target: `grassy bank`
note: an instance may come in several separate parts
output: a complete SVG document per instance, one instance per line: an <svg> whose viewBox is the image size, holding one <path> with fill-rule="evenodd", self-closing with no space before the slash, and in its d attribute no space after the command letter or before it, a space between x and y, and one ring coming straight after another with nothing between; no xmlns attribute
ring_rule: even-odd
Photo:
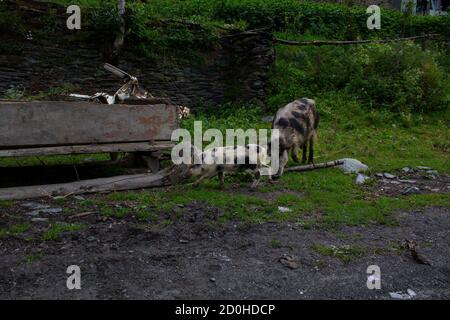
<svg viewBox="0 0 450 320"><path fill-rule="evenodd" d="M367 164L371 174L379 172L392 172L403 167L428 166L444 174L450 174L450 110L448 104L450 99L449 80L450 61L445 46L431 43L417 44L405 43L400 45L378 45L347 48L338 47L300 48L276 46L277 59L268 84L268 96L264 107L257 107L247 102L231 103L212 110L198 105L191 117L181 124L192 131L194 121L203 121L203 131L209 128L228 129L270 128L270 122L262 121L263 116L274 114L278 107L303 96L315 99L320 114L319 137L316 147L316 163L348 157L356 158ZM317 225L330 226L337 224L396 224L391 212L401 209L409 210L429 206L450 206L448 193L390 196L377 195L371 188L371 184L363 186L355 185L355 175L346 175L337 169L327 169L319 171L285 174L277 185L265 183L256 194L248 191L250 177L246 175L228 176L225 190L218 189L218 178L203 182L198 188L179 186L166 190L118 193L105 196L98 195L82 204L84 210L88 211L97 206L105 216L120 218L133 215L152 224L157 218L154 213L169 212L166 223L180 218L190 205L199 204L206 212L217 209L221 212L221 221L235 220L251 222L272 221L288 221L301 224L306 228ZM136 20L132 38L151 44L159 35L146 28L151 19L173 17L190 19L206 25L211 22L230 23L242 29L269 25L279 37L295 39L378 37L413 33L417 31L433 31L449 18L417 17L406 20L397 12L387 11L383 32L370 36L361 26L363 19L362 9L324 4L315 4L293 1L248 0L244 1L174 1L158 0L143 4L130 2ZM52 157L0 160L0 165L78 163L89 157L102 161L106 156L89 155L73 157ZM96 1L85 1L81 4L88 6L97 5ZM279 212L278 206L289 207L290 212ZM413 28L406 33L401 23Z"/></svg>

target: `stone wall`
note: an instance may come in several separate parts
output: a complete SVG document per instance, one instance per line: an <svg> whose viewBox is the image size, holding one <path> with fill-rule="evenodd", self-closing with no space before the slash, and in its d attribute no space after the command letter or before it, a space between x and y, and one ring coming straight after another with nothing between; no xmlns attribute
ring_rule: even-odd
<svg viewBox="0 0 450 320"><path fill-rule="evenodd" d="M266 81L270 67L274 60L274 52L271 34L264 31L255 31L233 34L227 34L218 39L214 49L200 53L202 63L160 64L144 59L125 49L120 53L117 66L138 77L143 87L150 91L154 96L169 97L177 104L191 106L201 103L214 106L230 100L254 100L261 103L264 98ZM28 95L66 84L74 84L77 88L77 93L90 94L100 91L113 92L121 86L121 80L103 70L102 65L106 61L104 45L77 40L68 40L55 35L46 41L19 39L21 49L16 52L2 52L0 46L0 99L10 87L24 87ZM8 37L0 34L0 41Z"/></svg>

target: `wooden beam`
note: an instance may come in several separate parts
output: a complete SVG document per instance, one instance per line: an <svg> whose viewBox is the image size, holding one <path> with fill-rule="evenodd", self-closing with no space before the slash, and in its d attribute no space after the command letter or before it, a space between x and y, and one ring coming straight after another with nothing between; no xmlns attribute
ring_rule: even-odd
<svg viewBox="0 0 450 320"><path fill-rule="evenodd" d="M325 162L327 163L311 164L299 166L289 167L284 170L286 172L294 172L311 171L311 170L327 168L336 166L341 165L345 162L341 160L334 160L336 161Z"/></svg>
<svg viewBox="0 0 450 320"><path fill-rule="evenodd" d="M165 140L170 140L173 130L178 129L178 112L176 106L164 104L148 105L127 105L123 104L109 105L76 101L72 102L62 101L16 102L8 102L0 101L0 148L7 149L29 147L43 147L67 145L75 145L150 141Z"/></svg>
<svg viewBox="0 0 450 320"><path fill-rule="evenodd" d="M0 189L0 200L18 200L45 197L66 196L71 195L93 193L118 191L148 188L153 187L165 186L170 184L170 178L167 171L162 171L157 174L145 174L127 175L78 181L69 183L45 185L4 188Z"/></svg>
<svg viewBox="0 0 450 320"><path fill-rule="evenodd" d="M14 157L33 156L56 155L79 154L105 153L128 152L145 152L156 151L165 149L169 149L173 147L173 143L169 141L163 141L159 142L152 142L150 143L146 142L126 143L104 144L77 145L73 146L42 147L34 148L14 149L0 150L0 157Z"/></svg>
<svg viewBox="0 0 450 320"><path fill-rule="evenodd" d="M401 38L389 39L381 39L367 40L345 41L335 41L323 40L303 41L299 41L287 40L275 38L274 43L282 44L285 45L306 46L336 45L356 45L360 44L381 43L386 43L393 42L406 41L427 38L433 38L440 37L440 34L427 34L425 35L417 36ZM447 42L448 40L443 39Z"/></svg>

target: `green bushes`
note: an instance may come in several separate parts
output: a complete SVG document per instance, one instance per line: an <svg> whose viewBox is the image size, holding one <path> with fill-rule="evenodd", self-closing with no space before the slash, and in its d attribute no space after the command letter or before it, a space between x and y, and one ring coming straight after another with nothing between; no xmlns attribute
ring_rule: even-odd
<svg viewBox="0 0 450 320"><path fill-rule="evenodd" d="M352 60L352 71L351 79L346 89L350 93L356 93L357 97L374 108L383 107L396 112L408 112L413 111L424 112L442 109L448 104L449 78L444 71L436 62L436 51L421 50L420 46L410 43L397 44L389 45L373 45L360 48Z"/></svg>
<svg viewBox="0 0 450 320"><path fill-rule="evenodd" d="M349 47L335 47L331 46L317 47L288 48L284 47L278 48L278 60L270 85L269 106L275 107L300 96L316 97L325 92L342 92L362 102L366 107L376 109L384 109L400 113L417 112L424 112L443 109L448 106L450 95L450 78L444 67L437 62L443 54L438 49L430 50L422 50L420 46L414 43L404 42L405 43L368 45Z"/></svg>
<svg viewBox="0 0 450 320"><path fill-rule="evenodd" d="M320 35L335 39L347 39L383 37L405 35L414 35L433 32L442 33L450 37L450 16L415 16L409 17L396 10L381 8L381 30L368 30L366 24L367 17L366 7L358 6L350 6L328 3L320 3L302 0L154 0L144 3L130 0L126 2L128 8L133 8L133 15L131 19L140 19L138 15L143 13L147 17L171 19L178 18L186 19L203 23L208 22L240 24L244 23L249 28L268 28L275 31L287 30L300 34L309 34ZM109 7L115 4L115 1L102 1L102 8ZM95 1L86 1L82 3L92 5ZM70 2L64 0L58 2Z"/></svg>
<svg viewBox="0 0 450 320"><path fill-rule="evenodd" d="M422 16L406 17L398 11L382 8L382 30L368 30L366 24L367 17L366 7L358 6L351 7L343 5L294 0L165 0L153 0L144 5L146 13L160 17L171 18L184 18L194 20L212 20L230 23L245 22L249 28L268 28L276 31L285 30L295 31L296 33L321 35L336 38L352 39L359 37L397 36L434 32L450 34L450 17Z"/></svg>

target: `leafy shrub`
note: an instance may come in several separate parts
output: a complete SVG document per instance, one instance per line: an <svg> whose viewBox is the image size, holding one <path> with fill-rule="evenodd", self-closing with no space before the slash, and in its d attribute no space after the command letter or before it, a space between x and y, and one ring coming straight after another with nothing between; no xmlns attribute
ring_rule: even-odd
<svg viewBox="0 0 450 320"><path fill-rule="evenodd" d="M358 97L373 107L384 107L397 112L406 112L415 111L424 112L441 109L448 105L449 78L436 62L437 53L427 50L422 50L418 45L411 43L403 43L405 44L375 45L361 47L351 60L353 65L351 79L346 88L350 92L356 93Z"/></svg>
<svg viewBox="0 0 450 320"><path fill-rule="evenodd" d="M277 64L270 82L270 97L268 102L270 106L276 107L293 99L303 96L315 97L325 92L342 91L364 103L368 107L378 109L386 109L397 112L423 112L442 109L448 106L450 91L449 85L450 79L445 68L438 63L439 57L444 54L437 50L423 50L419 45L408 42L392 44L378 44L349 47L322 46L324 47L279 48Z"/></svg>

